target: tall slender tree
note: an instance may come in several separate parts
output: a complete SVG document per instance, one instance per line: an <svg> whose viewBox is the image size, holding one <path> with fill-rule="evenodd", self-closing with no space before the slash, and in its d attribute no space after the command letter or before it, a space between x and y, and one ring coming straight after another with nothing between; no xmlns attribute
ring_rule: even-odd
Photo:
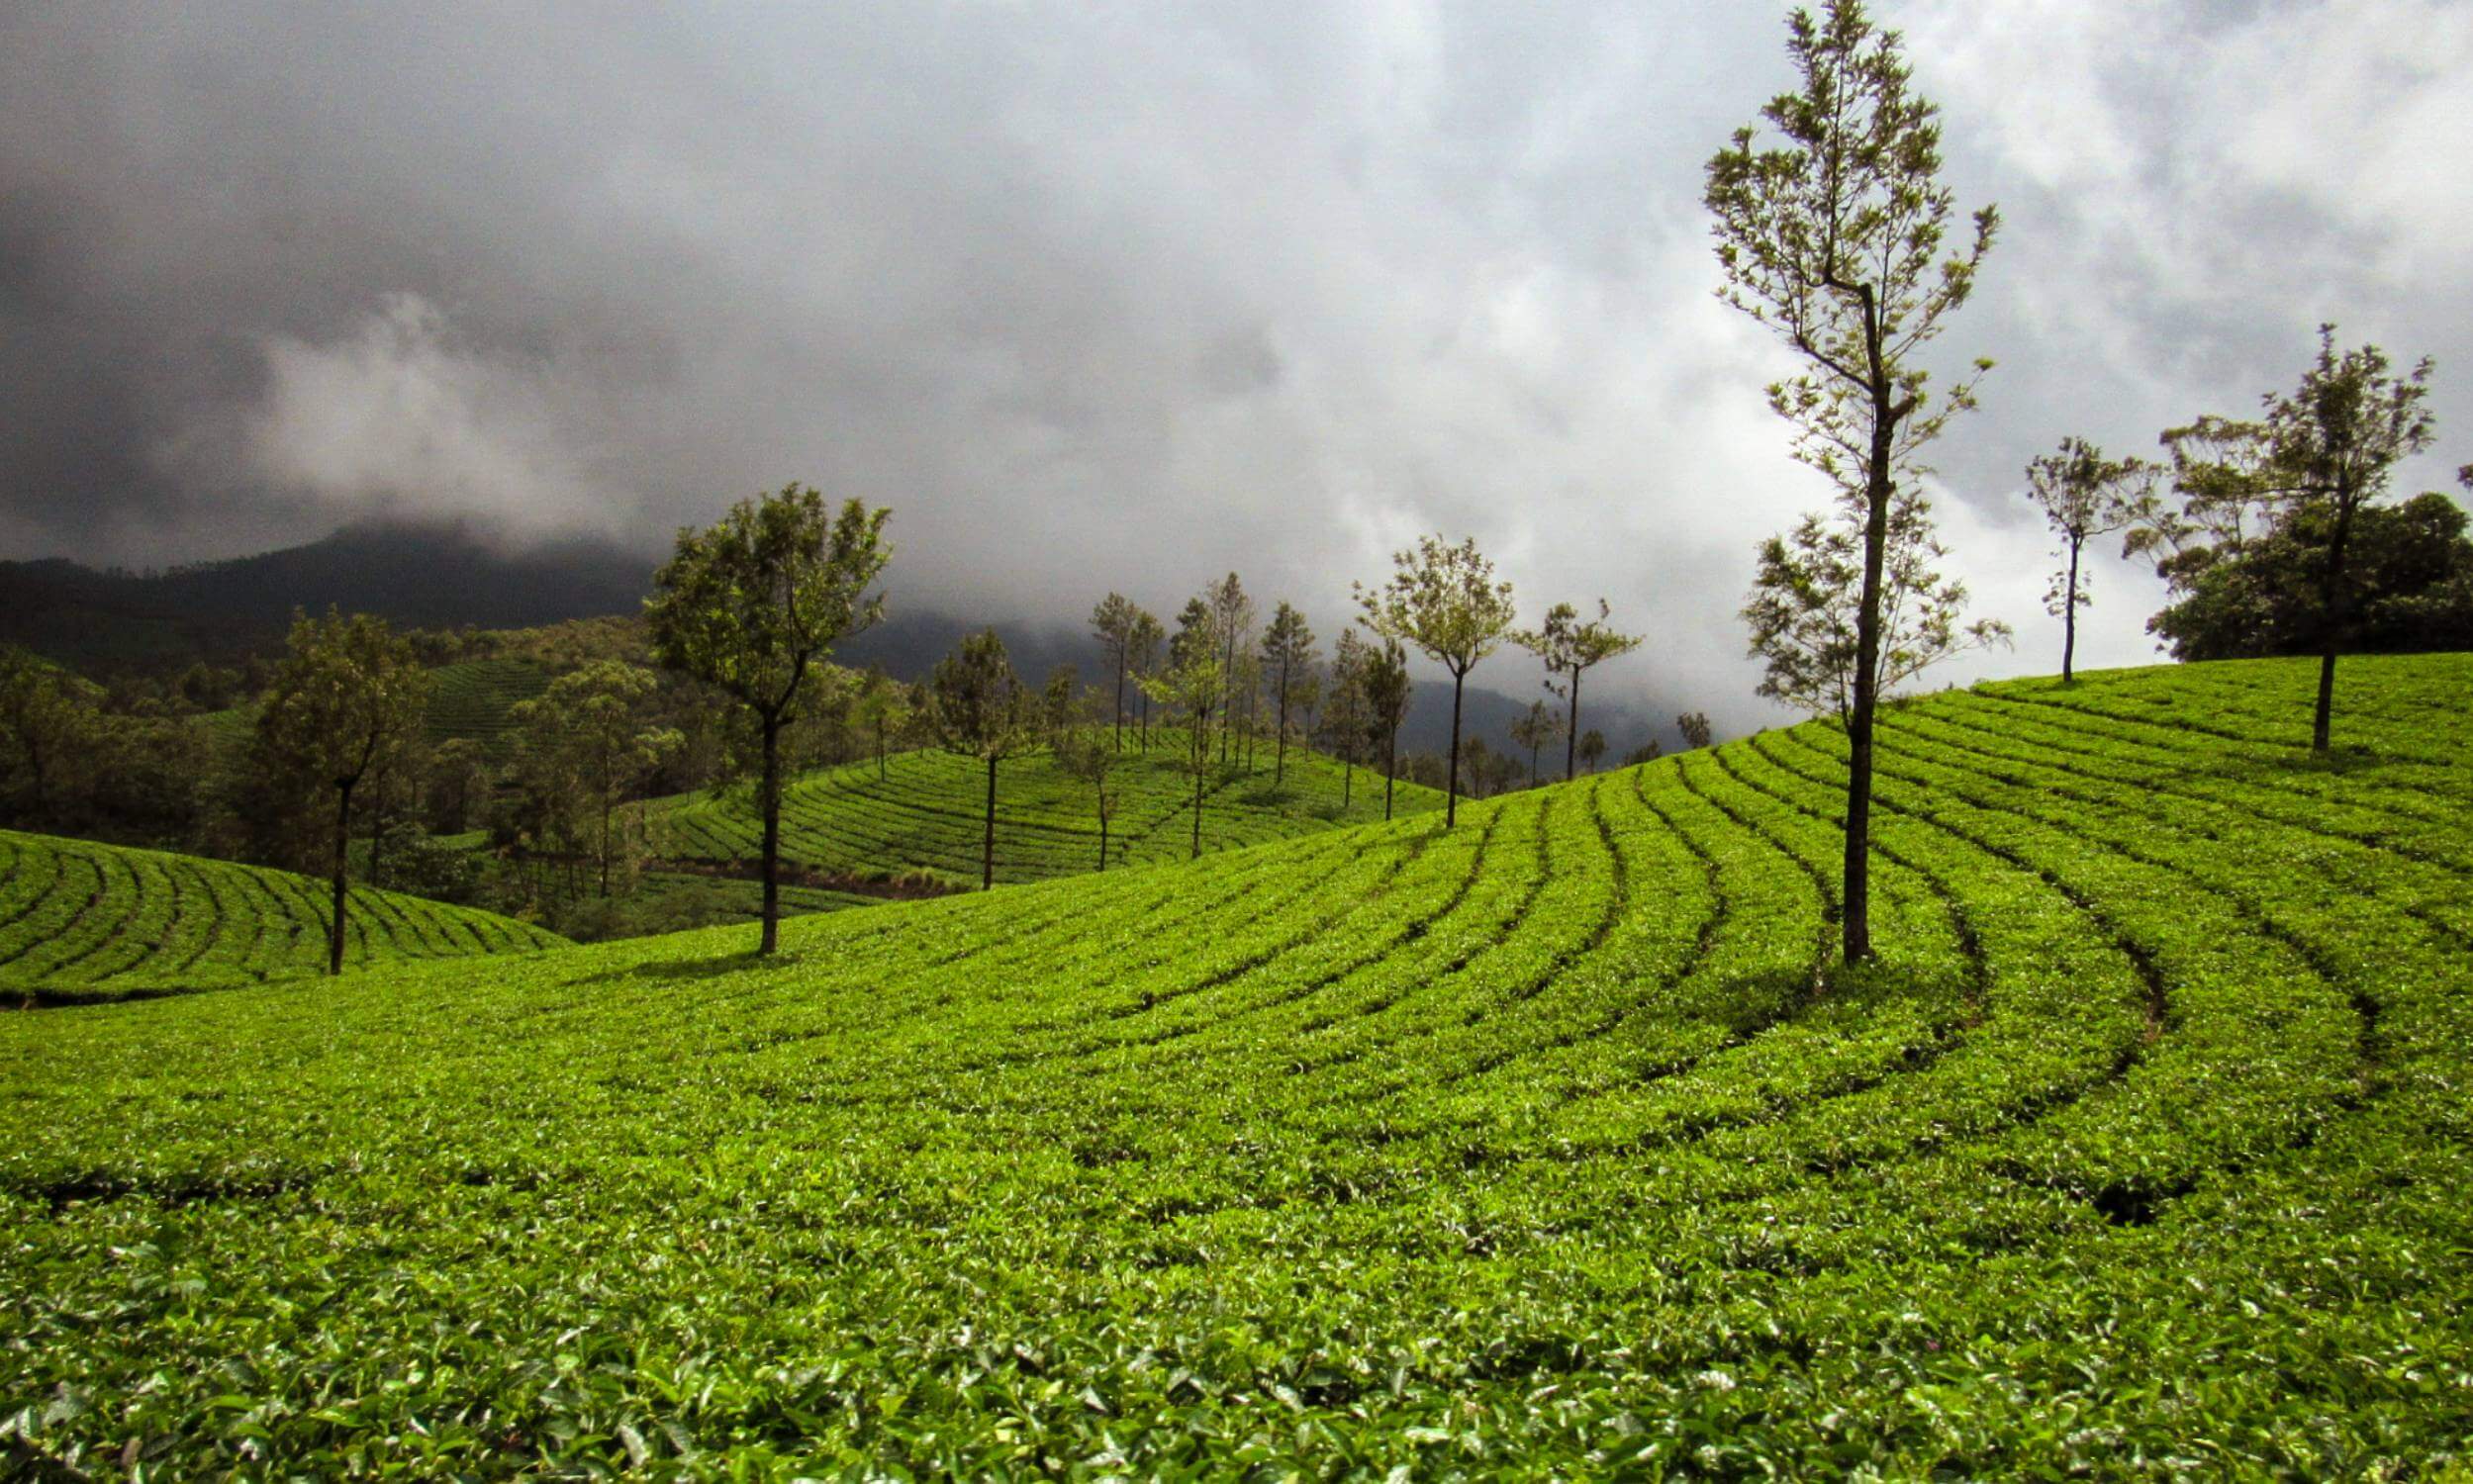
<svg viewBox="0 0 2473 1484"><path fill-rule="evenodd" d="M1969 295L1998 226L1995 209L1977 211L1963 246L1949 250L1954 196L1942 182L1937 108L1912 91L1898 34L1876 30L1860 0L1831 0L1821 18L1799 9L1789 19L1788 50L1801 86L1772 100L1762 115L1785 139L1781 147L1756 148L1756 130L1742 129L1708 163L1705 202L1713 214L1726 301L1776 331L1803 358L1807 369L1770 387L1771 408L1795 426L1795 455L1833 480L1859 534L1859 592L1855 607L1854 689L1846 718L1850 749L1843 870L1843 951L1850 962L1870 958L1868 852L1876 703L1890 521L1901 482L1920 473L1917 456L1973 398L1971 376L1932 405L1920 353Z"/></svg>
<svg viewBox="0 0 2473 1484"><path fill-rule="evenodd" d="M1121 751L1126 712L1125 708L1127 681L1134 662L1134 643L1141 610L1120 593L1110 592L1094 608L1092 618L1092 631L1114 672L1114 705L1113 728L1115 746Z"/></svg>
<svg viewBox="0 0 2473 1484"><path fill-rule="evenodd" d="M1252 599L1245 592L1237 574L1232 571L1221 581L1207 586L1203 596L1208 605L1213 628L1222 648L1220 665L1223 693L1218 709L1221 720L1219 748L1221 764L1231 761L1237 707L1235 701L1240 652L1250 641L1256 608Z"/></svg>
<svg viewBox="0 0 2473 1484"><path fill-rule="evenodd" d="M1479 553L1472 537L1453 547L1437 536L1425 536L1416 548L1395 553L1393 577L1379 589L1355 588L1363 622L1376 635L1412 644L1446 668L1455 680L1449 760L1446 829L1456 824L1463 698L1467 674L1509 637L1514 614L1511 584L1494 580L1491 562Z"/></svg>
<svg viewBox="0 0 2473 1484"><path fill-rule="evenodd" d="M1384 762L1384 820L1393 817L1393 786L1398 770L1398 733L1403 724L1412 692L1404 648L1395 640L1386 639L1379 648L1369 648L1363 683L1370 741L1382 745Z"/></svg>
<svg viewBox="0 0 2473 1484"><path fill-rule="evenodd" d="M1589 773L1593 774L1607 749L1607 743L1602 731L1592 728L1580 737L1577 750L1579 759Z"/></svg>
<svg viewBox="0 0 2473 1484"><path fill-rule="evenodd" d="M1514 634L1514 641L1540 658L1549 672L1549 688L1566 700L1569 708L1564 731L1567 738L1567 782L1576 776L1580 680L1585 670L1638 648L1644 639L1615 630L1609 622L1610 608L1601 597L1596 619L1583 621L1570 603L1556 603L1539 629Z"/></svg>
<svg viewBox="0 0 2473 1484"><path fill-rule="evenodd" d="M611 896L613 871L620 853L616 826L619 809L663 759L685 743L679 730L655 724L649 710L660 681L651 670L606 658L556 678L540 696L518 703L509 713L523 740L519 775L549 815L560 816L561 837L590 851L598 870L599 895Z"/></svg>
<svg viewBox="0 0 2473 1484"><path fill-rule="evenodd" d="M1343 810L1352 802L1354 766L1372 723L1366 689L1370 649L1353 629L1343 629L1334 644L1323 720L1327 737L1343 763Z"/></svg>
<svg viewBox="0 0 2473 1484"><path fill-rule="evenodd" d="M930 679L930 723L941 745L951 752L980 761L985 767L985 804L983 849L983 890L993 886L999 763L1035 744L1039 733L1040 697L1021 682L999 637L992 629L964 637L953 653L938 662Z"/></svg>
<svg viewBox="0 0 2473 1484"><path fill-rule="evenodd" d="M2073 682L2076 610L2092 602L2081 583L2082 554L2089 539L2129 529L2152 510L2156 467L2137 458L2107 459L2099 447L2075 437L2064 438L2057 453L2036 457L2027 467L2028 495L2060 539L2063 568L2055 573L2046 596L2047 609L2064 620L2063 683Z"/></svg>
<svg viewBox="0 0 2473 1484"><path fill-rule="evenodd" d="M333 789L334 802L329 939L329 974L341 973L347 933L350 821L354 790L415 740L433 683L411 644L393 632L384 619L361 613L343 615L332 608L322 619L295 613L286 658L279 664L257 725L255 745L262 767Z"/></svg>
<svg viewBox="0 0 2473 1484"><path fill-rule="evenodd" d="M1540 785L1539 756L1543 748L1556 738L1569 732L1565 716L1542 700L1533 700L1529 709L1513 721L1509 730L1512 740L1528 752L1530 759L1530 788ZM1567 783L1571 776L1568 768Z"/></svg>
<svg viewBox="0 0 2473 1484"><path fill-rule="evenodd" d="M1676 718L1677 729L1683 738L1687 749L1695 750L1707 748L1711 743L1713 736L1712 726L1705 712L1693 711L1678 714Z"/></svg>
<svg viewBox="0 0 2473 1484"><path fill-rule="evenodd" d="M1157 616L1136 606L1129 631L1128 648L1130 666L1137 680L1154 672L1167 635ZM1137 684L1140 711L1140 748L1147 753L1149 740L1150 695Z"/></svg>
<svg viewBox="0 0 2473 1484"><path fill-rule="evenodd" d="M818 683L834 643L873 624L882 615L884 599L871 591L893 551L883 532L890 512L849 499L833 513L819 492L794 483L775 493L739 503L708 530L680 529L672 559L657 572L645 614L657 662L714 686L737 704L756 732L763 884L759 956L778 949L780 817L783 783L781 735L818 699Z"/></svg>
<svg viewBox="0 0 2473 1484"><path fill-rule="evenodd" d="M1276 698L1277 742L1275 764L1275 788L1283 785L1290 709L1299 681L1308 674L1318 658L1313 634L1302 614L1285 601L1280 602L1262 640L1262 660L1266 678Z"/></svg>
<svg viewBox="0 0 2473 1484"><path fill-rule="evenodd" d="M1169 641L1166 665L1142 680L1144 691L1185 720L1185 744L1178 764L1191 779L1191 856L1197 859L1201 852L1201 829L1206 782L1211 766L1210 713L1220 700L1225 682L1220 669L1221 649L1210 604L1198 598L1189 603L1181 616L1180 631Z"/></svg>

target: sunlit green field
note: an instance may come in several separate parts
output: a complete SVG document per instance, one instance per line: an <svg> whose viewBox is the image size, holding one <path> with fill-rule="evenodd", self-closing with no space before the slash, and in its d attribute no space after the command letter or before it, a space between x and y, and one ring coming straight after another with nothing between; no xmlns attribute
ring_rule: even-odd
<svg viewBox="0 0 2473 1484"><path fill-rule="evenodd" d="M783 857L801 867L878 877L913 873L975 887L981 880L986 800L985 765L947 751L924 749L892 754L882 767L871 761L806 774L785 789ZM1379 774L1297 746L1289 748L1284 774L1276 774L1271 748L1259 745L1253 765L1213 762L1203 781L1201 848L1206 853L1383 819L1383 780ZM1093 787L1064 773L1046 751L1032 751L999 764L995 875L1001 883L1101 870L1100 839ZM1119 799L1108 832L1107 867L1189 859L1193 852L1193 777L1178 765L1185 733L1153 727L1147 752L1132 737L1110 783ZM686 794L653 802L648 812L652 849L663 858L710 861L748 860L760 856L761 818L743 789L733 795ZM1443 808L1442 792L1404 781L1393 784L1392 812L1401 817Z"/></svg>
<svg viewBox="0 0 2473 1484"><path fill-rule="evenodd" d="M751 962L747 928L0 1020L0 1445L97 1475L1085 1473L1094 1475L2128 1474L2437 1474L2473 1434L2473 892L2472 658L2346 660L2332 763L2307 757L2308 666L2270 662L2009 683L1904 704L1884 719L1873 969L1830 969L1842 738L1817 723L1466 809L1450 834L1435 813L1166 866L799 920L779 962Z"/></svg>

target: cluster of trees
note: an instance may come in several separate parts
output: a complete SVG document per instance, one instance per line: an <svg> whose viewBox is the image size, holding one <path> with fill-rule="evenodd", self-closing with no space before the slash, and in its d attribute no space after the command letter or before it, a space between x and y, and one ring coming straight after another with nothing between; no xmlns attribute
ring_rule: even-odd
<svg viewBox="0 0 2473 1484"><path fill-rule="evenodd" d="M1793 14L1787 44L1800 83L1761 111L1777 143L1745 127L1708 162L1706 202L1715 217L1723 299L1781 336L1804 368L1768 389L1772 410L1793 428L1793 453L1837 487L1837 508L1761 544L1746 617L1766 695L1842 721L1851 743L1842 870L1842 953L1850 962L1870 957L1867 870L1875 711L1894 687L1952 655L2013 640L2005 623L1966 619L1964 585L1948 579L1922 488L1922 453L1974 399L1986 358L1936 396L1921 356L1968 298L2000 225L1990 206L1961 219L1942 181L1937 108L1914 92L1898 35L1875 28L1859 0L1832 0L1823 15ZM2378 346L2342 349L2324 325L2319 356L2292 394L2267 393L2254 420L2208 416L2162 434L2167 460L2114 459L2077 437L2028 465L2028 492L2060 542L2047 607L2060 620L2063 681L2072 680L2087 543L2120 534L2124 556L2151 557L2175 600L2148 624L2182 659L2315 653L2321 662L2311 744L2330 747L2337 656L2348 649L2457 647L2473 641L2473 560L2463 513L2441 495L2381 507L2396 464L2430 446L2426 359L2400 376Z"/></svg>
<svg viewBox="0 0 2473 1484"><path fill-rule="evenodd" d="M2120 533L2123 556L2151 558L2173 601L2146 624L2183 660L2312 654L2321 660L2311 745L2322 754L2330 747L2337 657L2342 653L2473 648L2473 547L2464 510L2442 494L2427 492L2400 506L2384 505L2397 464L2430 447L2436 427L2425 403L2433 364L2425 357L2403 375L2374 343L2343 349L2330 325L2321 326L2319 353L2293 392L2263 394L2259 418L2237 419L2211 414L2162 432L2163 461L2110 457L2076 437L2029 465L2029 494L2059 537L2065 561L2049 595L2051 611L2063 618L2063 679L2071 678L2077 612L2090 602L2080 581L2081 552L2090 539ZM2457 476L2473 489L2473 465Z"/></svg>

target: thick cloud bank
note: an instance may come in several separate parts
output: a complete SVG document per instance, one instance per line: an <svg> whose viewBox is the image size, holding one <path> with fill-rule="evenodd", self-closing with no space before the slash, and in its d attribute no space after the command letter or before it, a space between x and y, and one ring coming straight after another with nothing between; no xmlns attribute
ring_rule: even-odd
<svg viewBox="0 0 2473 1484"><path fill-rule="evenodd" d="M1763 722L1736 619L1754 540L1821 498L1760 400L1781 350L1715 303L1699 167L1789 76L1767 7L1536 5L808 7L625 17L598 7L32 5L0 17L0 545L137 562L260 549L374 511L475 513L515 533L588 529L648 547L732 499L795 478L898 508L897 602L1069 620L1111 585L1164 606L1227 567L1336 625L1349 585L1421 528L1475 533L1536 608L1604 595L1657 641L1591 684L1701 704L1733 727ZM2017 495L2024 461L2071 432L2131 450L2198 411L2241 412L2302 369L2318 321L2439 363L2441 449L2406 483L2428 488L2473 453L2473 298L2458 267L2473 209L2460 149L2473 125L2473 12L2401 0L2206 7L1948 2L1884 7L1909 34L1921 87L1944 103L1960 204L2001 203L2007 232L1944 348L2001 363L1939 456L1950 537L1984 608L2018 624L2023 650L1981 668L2052 669L2041 600L2046 542ZM2140 661L2152 583L2106 568L2082 661Z"/></svg>

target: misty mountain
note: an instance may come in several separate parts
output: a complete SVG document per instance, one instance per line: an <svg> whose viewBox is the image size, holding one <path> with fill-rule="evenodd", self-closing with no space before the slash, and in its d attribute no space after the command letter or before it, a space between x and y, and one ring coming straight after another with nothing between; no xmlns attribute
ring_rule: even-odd
<svg viewBox="0 0 2473 1484"><path fill-rule="evenodd" d="M178 669L200 660L224 664L280 649L294 608L368 610L404 627L520 627L635 609L648 586L654 562L607 543L573 539L521 550L501 549L463 522L388 523L349 525L317 542L246 557L140 573L94 569L63 559L0 563L0 642L17 643L88 672Z"/></svg>
<svg viewBox="0 0 2473 1484"><path fill-rule="evenodd" d="M294 608L369 611L407 628L523 627L639 610L657 561L614 544L577 539L511 551L462 522L374 522L347 526L319 541L242 558L141 573L94 569L63 559L0 563L0 642L20 644L90 673L178 670L200 660L222 664L279 652ZM1039 684L1060 664L1073 664L1087 685L1107 681L1103 654L1085 629L988 618L950 609L901 611L836 647L836 661L918 681L967 633L994 625L1025 679ZM1538 694L1536 664L1519 651L1505 651L1477 674L1502 689L1471 687L1463 702L1466 733L1509 749L1507 727ZM1671 706L1614 693L1583 691L1584 723L1605 732L1614 759L1654 735L1672 747ZM1430 679L1417 684L1401 739L1402 750L1438 752L1448 746L1451 689Z"/></svg>

